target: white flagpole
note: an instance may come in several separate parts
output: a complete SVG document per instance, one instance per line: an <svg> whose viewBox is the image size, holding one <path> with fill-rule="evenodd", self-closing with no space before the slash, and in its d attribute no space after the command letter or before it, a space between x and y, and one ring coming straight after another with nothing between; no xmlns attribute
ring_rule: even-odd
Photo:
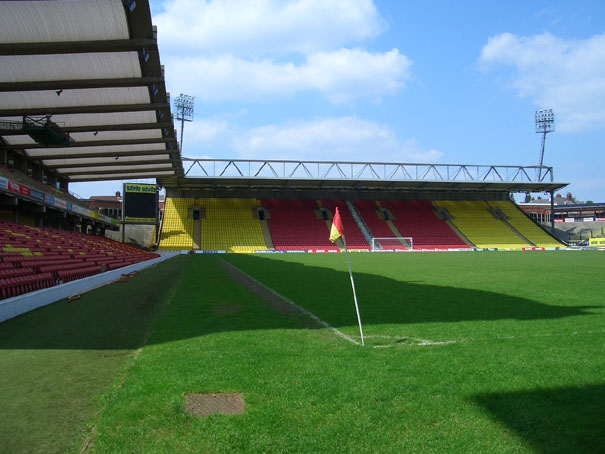
<svg viewBox="0 0 605 454"><path fill-rule="evenodd" d="M348 266L352 288L357 316L360 330L362 347L365 345L363 331L362 326L358 304L356 294L355 286L352 272L349 258L348 251L344 234L343 233L342 238L344 246L346 258Z"/></svg>

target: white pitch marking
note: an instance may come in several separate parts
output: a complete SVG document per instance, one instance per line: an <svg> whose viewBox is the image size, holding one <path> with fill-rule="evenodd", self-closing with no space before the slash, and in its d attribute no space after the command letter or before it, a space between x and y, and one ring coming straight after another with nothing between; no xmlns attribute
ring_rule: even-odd
<svg viewBox="0 0 605 454"><path fill-rule="evenodd" d="M435 341L421 339L402 336L374 335L368 336L365 337L368 338L405 339L412 341L408 343L399 343L388 345L376 345L372 348L410 347L421 346L436 346L453 344L458 343L483 341L498 340L509 340L524 339L540 337L557 337L583 335L600 334L605 334L605 331L597 331L591 330L589 331L576 331L568 333L543 333L521 336L500 336L477 338L471 338L455 340Z"/></svg>
<svg viewBox="0 0 605 454"><path fill-rule="evenodd" d="M218 259L225 264L245 276L272 293L284 301L290 304L323 326L331 330L340 337L356 345L361 345L361 343L322 320L314 314L308 311L291 300L287 298L241 270L230 263L219 257Z"/></svg>

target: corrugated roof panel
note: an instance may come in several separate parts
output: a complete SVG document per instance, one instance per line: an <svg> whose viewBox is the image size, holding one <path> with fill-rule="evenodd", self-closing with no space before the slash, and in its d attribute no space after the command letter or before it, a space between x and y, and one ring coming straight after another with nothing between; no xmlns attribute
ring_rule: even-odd
<svg viewBox="0 0 605 454"><path fill-rule="evenodd" d="M93 174L81 175L67 176L69 181L88 181L111 180L122 180L134 178L136 179L149 178L153 178L165 176L174 176L176 172L172 171L156 171L152 172L146 172L136 173L134 172L130 173L126 172L121 174L105 175L101 176Z"/></svg>
<svg viewBox="0 0 605 454"><path fill-rule="evenodd" d="M0 56L0 82L22 82L45 81L78 80L89 79L124 78L141 77L141 71L138 52L109 52L102 53L61 54L55 55L34 55Z"/></svg>
<svg viewBox="0 0 605 454"><path fill-rule="evenodd" d="M2 137L8 144L13 145L33 144L37 144L36 143L33 139L26 135L20 135L16 136L4 136Z"/></svg>
<svg viewBox="0 0 605 454"><path fill-rule="evenodd" d="M72 165L107 164L113 164L116 162L115 157L103 157L101 158L76 158L70 159L48 160L43 160L42 163L46 165L57 167ZM133 163L135 164L142 161L169 161L169 154L161 155L137 156L124 156L119 158L118 162L123 163Z"/></svg>
<svg viewBox="0 0 605 454"><path fill-rule="evenodd" d="M170 168L170 163L159 163L157 164L149 164L135 165L137 164L127 165L90 167L74 168L69 168L65 169L59 168L55 169L58 173L63 174L87 172L87 171L91 172L114 171L143 171L147 170L150 171L158 169L162 169L165 170Z"/></svg>
<svg viewBox="0 0 605 454"><path fill-rule="evenodd" d="M68 107L83 106L112 105L137 104L144 104L150 102L149 91L147 87L126 87L124 88L106 88L62 90L59 95L54 90L46 91L12 92L6 92L0 93L0 105L3 109Z"/></svg>
<svg viewBox="0 0 605 454"><path fill-rule="evenodd" d="M25 1L18 1L0 1L0 15L3 25L0 29L0 42L10 43L37 42L85 41L119 39L129 39L129 31L124 8L120 0L65 0Z"/></svg>
<svg viewBox="0 0 605 454"><path fill-rule="evenodd" d="M76 133L71 133L70 136L76 142L82 141L119 140L125 140L162 138L162 131L159 129L151 129L149 130L111 131L101 131L96 134L94 132Z"/></svg>

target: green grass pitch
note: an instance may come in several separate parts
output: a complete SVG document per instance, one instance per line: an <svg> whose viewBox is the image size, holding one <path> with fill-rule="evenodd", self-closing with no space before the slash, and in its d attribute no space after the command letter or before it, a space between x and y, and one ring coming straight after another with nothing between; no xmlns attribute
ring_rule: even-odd
<svg viewBox="0 0 605 454"><path fill-rule="evenodd" d="M605 303L604 298L605 254L598 252L538 252L350 254L367 345L363 348L337 336L331 329L308 329L306 320L272 306L233 281L217 261L226 260L350 337L360 339L344 254L185 255L146 270L124 284L113 284L90 292L75 302L58 302L0 325L0 416L0 452L177 453L265 452L269 453L534 452L605 452ZM245 401L244 415L191 416L183 410L185 392L241 392Z"/></svg>

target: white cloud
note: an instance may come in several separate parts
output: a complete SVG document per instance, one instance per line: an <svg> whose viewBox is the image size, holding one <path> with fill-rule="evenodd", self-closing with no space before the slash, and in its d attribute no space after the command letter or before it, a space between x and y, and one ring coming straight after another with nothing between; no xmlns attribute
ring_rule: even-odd
<svg viewBox="0 0 605 454"><path fill-rule="evenodd" d="M190 137L186 134L184 156L195 157L186 149L197 149L216 158L223 157L249 159L292 159L321 160L403 162L435 162L441 158L442 153L432 149L426 150L415 140L400 140L392 130L382 124L353 117L332 117L303 121L291 121L245 129L232 125L224 127L218 135L212 137L201 135ZM200 124L213 123L214 119L200 120Z"/></svg>
<svg viewBox="0 0 605 454"><path fill-rule="evenodd" d="M167 68L166 76L169 90L176 92L186 92L206 102L253 102L289 98L301 93L319 93L331 103L340 103L362 98L377 101L383 96L397 93L411 77L411 61L396 48L388 51L370 51L359 46L386 30L386 22L379 14L372 0L165 0L161 11L153 17L158 27L158 38L163 62Z"/></svg>
<svg viewBox="0 0 605 454"><path fill-rule="evenodd" d="M185 128L183 142L191 140L195 143L208 142L219 139L228 133L229 125L228 121L218 118L211 118L207 119L202 119L198 121L197 120L191 125L186 124ZM180 128L180 122L177 122L177 128Z"/></svg>
<svg viewBox="0 0 605 454"><path fill-rule="evenodd" d="M429 149L429 150L422 148L416 139L409 139L404 141L401 145L402 154L407 162L418 163L434 163L439 161L444 154L434 149Z"/></svg>
<svg viewBox="0 0 605 454"><path fill-rule="evenodd" d="M512 85L521 97L528 97L540 108L553 108L557 117L557 129L566 132L604 128L605 122L605 34L593 36L583 40L565 40L548 33L526 37L505 33L490 38L482 50L479 62L482 70L487 71L498 65L510 66L516 69L516 75Z"/></svg>
<svg viewBox="0 0 605 454"><path fill-rule="evenodd" d="M379 15L372 0L296 0L287 2L274 0L171 0L163 2L163 11L153 17L159 31L159 40L162 47L170 48L170 53L183 53L228 54L254 56L270 54L296 53L305 54L320 51L337 49L350 42L356 42L375 37L386 28L386 23Z"/></svg>
<svg viewBox="0 0 605 454"><path fill-rule="evenodd" d="M291 62L280 63L267 59L256 61L251 61L232 56L172 58L167 59L170 69L169 83L183 91L194 95L204 101L253 101L289 97L302 92L318 91L333 103L345 102L359 97L377 99L382 96L393 94L403 87L410 76L411 61L396 49L383 53L372 53L359 49L341 49L333 52L320 52L309 55L304 63L297 65Z"/></svg>
<svg viewBox="0 0 605 454"><path fill-rule="evenodd" d="M373 122L366 121L353 117L343 117L341 118L328 118L309 121L288 122L283 124L274 124L258 127L246 132L234 140L235 147L241 157L250 158L263 156L278 159L297 159L304 154L305 159L318 160L327 160L358 159L365 155L364 160L369 160L378 153L395 150L397 144L391 132L383 126Z"/></svg>

